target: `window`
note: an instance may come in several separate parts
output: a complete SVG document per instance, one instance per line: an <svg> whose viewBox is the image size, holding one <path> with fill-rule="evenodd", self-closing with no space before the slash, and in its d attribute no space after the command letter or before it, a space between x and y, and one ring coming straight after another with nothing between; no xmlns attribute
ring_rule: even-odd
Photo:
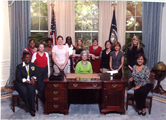
<svg viewBox="0 0 166 120"><path fill-rule="evenodd" d="M42 0L44 1L38 0L34 0L32 1L31 2L31 36L37 33L39 33L44 37L48 37L48 24L47 9L47 0Z"/></svg>
<svg viewBox="0 0 166 120"><path fill-rule="evenodd" d="M97 1L93 1L88 0L84 1L75 1L75 41L76 43L78 38L82 38L84 42L85 49L88 49L88 46L92 45L92 39L94 38L98 38L98 29L99 25L98 22L99 6L99 2Z"/></svg>
<svg viewBox="0 0 166 120"><path fill-rule="evenodd" d="M142 2L133 2L129 1L131 2L127 2L126 18L126 39L131 38L135 35L137 35L142 41Z"/></svg>

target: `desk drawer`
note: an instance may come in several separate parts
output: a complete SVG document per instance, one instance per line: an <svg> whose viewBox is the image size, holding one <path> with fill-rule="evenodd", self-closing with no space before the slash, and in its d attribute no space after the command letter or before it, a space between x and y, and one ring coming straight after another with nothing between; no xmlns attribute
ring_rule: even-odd
<svg viewBox="0 0 166 120"><path fill-rule="evenodd" d="M47 99L48 102L56 102L54 103L59 102L66 102L66 101L65 97L55 96L48 96Z"/></svg>
<svg viewBox="0 0 166 120"><path fill-rule="evenodd" d="M46 96L48 94L53 96L57 95L55 96L64 96L65 95L65 91L66 92L68 91L64 89L65 90L55 89L56 90L47 89L46 92Z"/></svg>
<svg viewBox="0 0 166 120"><path fill-rule="evenodd" d="M52 103L47 103L47 109L52 110L62 110L67 108L67 103L63 102L62 103L58 103L50 102Z"/></svg>
<svg viewBox="0 0 166 120"><path fill-rule="evenodd" d="M77 83L68 83L68 89L101 89L102 87L102 83L89 83L91 82L87 83L89 82L85 83L79 83L75 82Z"/></svg>
<svg viewBox="0 0 166 120"><path fill-rule="evenodd" d="M46 84L46 88L49 89L64 88L65 88L65 84L63 83L55 83L51 84Z"/></svg>
<svg viewBox="0 0 166 120"><path fill-rule="evenodd" d="M113 89L117 88L121 88L124 87L124 84L116 83L107 83L103 85L105 86L103 87L109 88L113 88Z"/></svg>

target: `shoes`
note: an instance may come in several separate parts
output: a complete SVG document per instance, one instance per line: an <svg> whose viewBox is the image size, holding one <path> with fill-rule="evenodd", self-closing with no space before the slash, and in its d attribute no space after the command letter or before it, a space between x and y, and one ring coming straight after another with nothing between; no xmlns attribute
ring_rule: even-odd
<svg viewBox="0 0 166 120"><path fill-rule="evenodd" d="M30 115L34 117L35 115L35 113L32 109L30 112Z"/></svg>
<svg viewBox="0 0 166 120"><path fill-rule="evenodd" d="M142 116L145 116L146 115L146 111L145 113L142 113Z"/></svg>
<svg viewBox="0 0 166 120"><path fill-rule="evenodd" d="M143 113L140 111L138 111L138 115L141 115Z"/></svg>
<svg viewBox="0 0 166 120"><path fill-rule="evenodd" d="M143 109L142 112L142 116L145 116L146 114L146 109Z"/></svg>

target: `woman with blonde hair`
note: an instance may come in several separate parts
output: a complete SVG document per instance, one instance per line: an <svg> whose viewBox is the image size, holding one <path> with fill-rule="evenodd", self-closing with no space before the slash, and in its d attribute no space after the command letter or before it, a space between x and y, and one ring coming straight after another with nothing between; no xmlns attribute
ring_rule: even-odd
<svg viewBox="0 0 166 120"><path fill-rule="evenodd" d="M79 39L78 37L76 47L73 48L73 55L76 56L80 56L80 53L84 50L84 46L83 41L80 37Z"/></svg>
<svg viewBox="0 0 166 120"><path fill-rule="evenodd" d="M128 49L127 53L127 57L128 71L128 80L131 78L131 74L133 70L133 67L136 63L136 57L139 53L143 53L144 55L144 52L141 45L140 44L139 37L138 36L134 36L132 39L131 45ZM130 88L129 83L128 81L128 87Z"/></svg>

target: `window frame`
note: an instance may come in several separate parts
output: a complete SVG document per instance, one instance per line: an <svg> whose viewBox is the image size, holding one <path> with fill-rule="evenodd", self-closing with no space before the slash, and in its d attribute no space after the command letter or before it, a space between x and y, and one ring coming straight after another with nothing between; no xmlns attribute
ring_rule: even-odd
<svg viewBox="0 0 166 120"><path fill-rule="evenodd" d="M40 4L41 0L36 1L39 2L39 16L30 16L32 17L30 18L37 17L39 18L39 30L32 30L31 28L30 33L48 33L49 36L49 32L47 28L47 30L40 30L40 23L41 25L40 20L41 17L47 17L48 20L48 14L47 12L47 16L40 16ZM32 2L36 2L34 1L29 1ZM46 4L48 4L47 2ZM47 9L48 11L48 8ZM48 22L47 23L48 25Z"/></svg>

